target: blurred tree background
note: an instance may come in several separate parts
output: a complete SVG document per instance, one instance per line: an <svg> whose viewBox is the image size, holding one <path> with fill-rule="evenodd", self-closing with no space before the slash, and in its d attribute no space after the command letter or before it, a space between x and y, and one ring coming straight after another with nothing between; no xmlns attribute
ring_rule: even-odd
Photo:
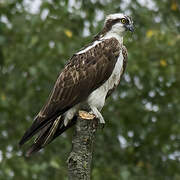
<svg viewBox="0 0 180 180"><path fill-rule="evenodd" d="M0 180L7 180L11 179L16 180L22 179L27 180L35 179L40 180L67 180L67 173L66 160L71 149L71 140L72 130L58 138L39 153L28 159L23 157L24 150L18 148L18 142L26 129L31 125L33 118L43 105L59 73L70 56L90 41L92 37L102 29L104 19L107 14L119 12L123 12L133 17L136 29L132 36L129 32L123 40L129 51L129 60L125 75L118 89L108 101L103 113L106 123L105 129L98 131L94 152L92 175L92 180L180 180L180 72L180 3L175 0L88 0L5 0L0 0Z"/></svg>

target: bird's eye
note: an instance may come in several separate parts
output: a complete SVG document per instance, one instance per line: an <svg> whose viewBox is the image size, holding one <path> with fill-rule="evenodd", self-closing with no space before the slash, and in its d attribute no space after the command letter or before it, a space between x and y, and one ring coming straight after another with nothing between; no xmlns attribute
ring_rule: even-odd
<svg viewBox="0 0 180 180"><path fill-rule="evenodd" d="M125 18L122 18L121 21L123 24L127 24L125 23L127 22Z"/></svg>

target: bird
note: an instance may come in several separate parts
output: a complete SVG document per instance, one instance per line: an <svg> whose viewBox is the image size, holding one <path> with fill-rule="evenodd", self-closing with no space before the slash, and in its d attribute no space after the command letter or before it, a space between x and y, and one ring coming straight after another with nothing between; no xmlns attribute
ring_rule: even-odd
<svg viewBox="0 0 180 180"><path fill-rule="evenodd" d="M77 112L82 109L86 108L90 108L90 113L94 114L101 124L106 123L101 113L103 107L107 98L111 95L118 85L124 73L126 66L128 57L126 48L123 44L123 38L127 31L134 32L134 24L131 17L121 13L115 13L106 16L102 30L98 33L88 45L81 49L76 53L74 53L60 73L50 94L45 104L35 118L31 126L24 134L19 143L20 147L36 134L38 134L34 142L25 155L29 156L43 148L48 144L52 142L53 140L75 124L77 120Z"/></svg>

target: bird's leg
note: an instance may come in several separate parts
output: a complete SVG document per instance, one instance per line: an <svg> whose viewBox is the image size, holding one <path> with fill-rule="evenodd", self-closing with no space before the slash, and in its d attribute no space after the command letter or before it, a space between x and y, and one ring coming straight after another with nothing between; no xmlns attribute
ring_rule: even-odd
<svg viewBox="0 0 180 180"><path fill-rule="evenodd" d="M66 125L72 120L75 115L77 111L77 106L74 106L74 107L70 109L65 113L64 122L64 126L68 126Z"/></svg>
<svg viewBox="0 0 180 180"><path fill-rule="evenodd" d="M90 113L94 114L96 117L97 118L99 119L101 124L105 124L105 121L103 117L96 107L90 107L92 111Z"/></svg>

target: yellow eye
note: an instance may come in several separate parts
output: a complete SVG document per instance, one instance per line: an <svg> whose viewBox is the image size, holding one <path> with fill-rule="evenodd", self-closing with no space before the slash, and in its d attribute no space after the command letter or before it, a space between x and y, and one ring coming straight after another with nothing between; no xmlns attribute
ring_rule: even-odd
<svg viewBox="0 0 180 180"><path fill-rule="evenodd" d="M124 25L126 23L126 19L124 18L122 18L121 21Z"/></svg>

